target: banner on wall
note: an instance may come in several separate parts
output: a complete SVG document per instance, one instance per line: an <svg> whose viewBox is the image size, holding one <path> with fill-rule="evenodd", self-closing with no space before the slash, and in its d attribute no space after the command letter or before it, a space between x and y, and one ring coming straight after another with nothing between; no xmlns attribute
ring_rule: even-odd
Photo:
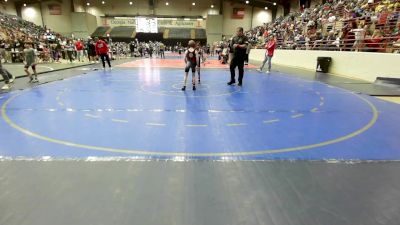
<svg viewBox="0 0 400 225"><path fill-rule="evenodd" d="M200 29L201 28L205 28L204 24L204 20L182 20L164 19L159 19L158 21L158 25L159 27L172 28L196 28Z"/></svg>
<svg viewBox="0 0 400 225"><path fill-rule="evenodd" d="M49 4L48 7L50 16L51 15L60 15L62 14L62 10L61 5L57 4Z"/></svg>
<svg viewBox="0 0 400 225"><path fill-rule="evenodd" d="M189 20L166 18L154 18L150 20L150 18L146 20L153 21L155 21L157 27L160 28L160 27L167 28L187 28L198 29L205 28L205 21L203 20ZM136 27L137 25L137 20L140 19L144 19L140 17L137 18L133 17L104 17L103 20L103 26L108 26L112 27L121 26L132 26ZM154 23L153 26L155 26Z"/></svg>
<svg viewBox="0 0 400 225"><path fill-rule="evenodd" d="M233 8L232 20L233 19L243 19L245 14L245 9L243 8Z"/></svg>
<svg viewBox="0 0 400 225"><path fill-rule="evenodd" d="M119 26L136 26L136 19L132 17L113 17L109 18L105 17L104 19L103 17L103 26L108 26L112 27Z"/></svg>

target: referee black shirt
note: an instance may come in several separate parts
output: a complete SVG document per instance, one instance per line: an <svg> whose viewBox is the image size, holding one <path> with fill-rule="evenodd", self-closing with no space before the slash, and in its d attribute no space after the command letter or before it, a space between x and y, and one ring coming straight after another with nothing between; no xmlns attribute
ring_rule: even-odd
<svg viewBox="0 0 400 225"><path fill-rule="evenodd" d="M247 44L247 45L249 44L247 36L243 35L241 36L235 36L232 38L231 45L230 45L233 49L234 57L235 58L237 58L244 59L246 55L247 48L234 48L233 47L235 43L236 44L240 45Z"/></svg>

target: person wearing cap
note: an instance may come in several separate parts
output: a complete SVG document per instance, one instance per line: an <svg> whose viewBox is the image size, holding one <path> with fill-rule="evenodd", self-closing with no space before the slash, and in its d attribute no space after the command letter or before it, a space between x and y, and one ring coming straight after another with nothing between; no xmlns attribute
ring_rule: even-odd
<svg viewBox="0 0 400 225"><path fill-rule="evenodd" d="M266 49L265 56L264 60L261 66L258 70L260 72L262 72L264 67L267 62L268 64L268 68L267 73L270 73L271 67L271 61L274 53L275 47L276 49L276 44L275 37L272 35L269 36L269 41L266 43L265 48Z"/></svg>

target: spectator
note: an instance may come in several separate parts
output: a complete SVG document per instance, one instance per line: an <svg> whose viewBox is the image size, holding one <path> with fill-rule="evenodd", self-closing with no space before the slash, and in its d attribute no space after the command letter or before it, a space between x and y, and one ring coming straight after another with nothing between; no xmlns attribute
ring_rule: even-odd
<svg viewBox="0 0 400 225"><path fill-rule="evenodd" d="M28 81L31 83L35 83L39 82L37 77L36 66L36 56L35 52L33 48L33 44L28 42L26 44L25 42L24 56L24 60L25 66L24 64L25 71L28 76L30 80ZM33 71L34 75L32 77L32 74L28 71L29 67L31 67Z"/></svg>
<svg viewBox="0 0 400 225"><path fill-rule="evenodd" d="M262 72L264 67L267 62L268 64L268 68L267 73L270 73L271 69L271 64L272 58L274 54L274 51L276 47L276 44L275 37L272 35L269 36L269 40L268 42L265 46L266 51L265 54L264 60L261 66L258 70L260 72Z"/></svg>
<svg viewBox="0 0 400 225"><path fill-rule="evenodd" d="M92 39L89 40L88 49L88 54L90 62L95 63L93 62L97 61L96 56L97 55L96 52L95 45Z"/></svg>
<svg viewBox="0 0 400 225"><path fill-rule="evenodd" d="M67 40L65 47L66 51L67 51L67 55L70 62L71 63L72 63L74 59L73 55L75 50L75 47L71 40Z"/></svg>
<svg viewBox="0 0 400 225"><path fill-rule="evenodd" d="M97 55L101 58L103 66L103 69L105 69L105 59L107 62L110 69L111 67L110 58L108 54L109 50L108 46L106 42L100 39L96 38L95 40L96 42L95 47Z"/></svg>
<svg viewBox="0 0 400 225"><path fill-rule="evenodd" d="M9 90L11 88L10 84L13 83L14 79L15 79L13 75L11 75L11 73L2 66L2 57L0 54L0 73L2 76L5 83L5 85L0 89L5 90Z"/></svg>
<svg viewBox="0 0 400 225"><path fill-rule="evenodd" d="M83 60L84 58L84 46L81 40L82 39L78 39L75 43L75 49L77 53L78 62L85 61Z"/></svg>

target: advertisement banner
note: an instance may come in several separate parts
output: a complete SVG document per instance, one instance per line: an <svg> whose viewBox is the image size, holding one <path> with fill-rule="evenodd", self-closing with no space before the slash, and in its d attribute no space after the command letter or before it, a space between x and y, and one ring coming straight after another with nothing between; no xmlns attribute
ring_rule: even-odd
<svg viewBox="0 0 400 225"><path fill-rule="evenodd" d="M153 27L154 26L155 26L154 22L158 28L184 28L201 29L205 29L205 21L203 20L198 20L194 19L188 20L181 19L163 18L147 18L146 21L151 21ZM132 26L136 27L138 23L138 20L143 20L143 17L104 17L102 18L103 22L103 26L117 27L118 26Z"/></svg>
<svg viewBox="0 0 400 225"><path fill-rule="evenodd" d="M104 17L103 20L103 26L108 26L112 27L121 26L136 26L136 19L133 17Z"/></svg>
<svg viewBox="0 0 400 225"><path fill-rule="evenodd" d="M233 8L232 20L233 19L243 19L245 14L245 9L243 8Z"/></svg>
<svg viewBox="0 0 400 225"><path fill-rule="evenodd" d="M205 28L204 25L204 20L181 20L163 19L159 19L158 21L158 25L159 27L172 28L196 28L200 29L201 28Z"/></svg>

